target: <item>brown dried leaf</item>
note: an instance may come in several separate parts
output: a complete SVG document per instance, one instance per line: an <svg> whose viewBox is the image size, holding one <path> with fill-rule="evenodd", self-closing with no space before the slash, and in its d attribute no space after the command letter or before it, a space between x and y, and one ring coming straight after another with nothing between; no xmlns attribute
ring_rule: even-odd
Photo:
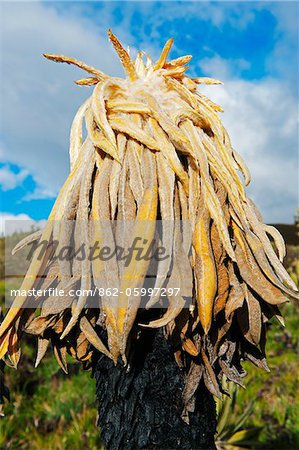
<svg viewBox="0 0 299 450"><path fill-rule="evenodd" d="M57 314L68 308L70 308L72 303L74 299L73 295L70 295L69 292L70 290L75 288L77 283L78 283L79 279L78 277L72 277L69 281L65 281L60 283L57 287L58 293L63 291L65 293L62 295L51 295L43 301L41 315L45 317L51 314Z"/></svg>
<svg viewBox="0 0 299 450"><path fill-rule="evenodd" d="M204 365L204 367L203 378L206 386L209 391L218 398L221 398L221 394L219 388L219 384L216 377L213 369L203 348L201 350L201 355Z"/></svg>
<svg viewBox="0 0 299 450"><path fill-rule="evenodd" d="M124 270L120 287L119 302L117 312L117 327L120 338L120 352L124 359L127 340L138 311L140 303L140 296L132 296L132 298L127 298L126 291L128 287L132 289L142 287L149 265L149 261L145 260L139 261L132 259L129 264ZM155 233L158 199L158 194L156 170L156 161L153 153L148 150L144 153L144 171L145 175L144 180L144 196L140 207L137 213L132 240L133 243L136 237L142 236L145 242L144 251L145 253L149 247Z"/></svg>
<svg viewBox="0 0 299 450"><path fill-rule="evenodd" d="M238 322L242 332L244 336L248 341L254 345L258 345L260 341L261 333L262 320L261 311L261 307L259 302L253 295L249 290L247 290L246 301L242 308L238 310L237 315Z"/></svg>
<svg viewBox="0 0 299 450"><path fill-rule="evenodd" d="M56 318L55 316L51 315L45 317L41 316L37 317L28 324L30 325L26 325L24 331L27 333L35 335L42 335L46 329L51 327L51 325L55 322Z"/></svg>
<svg viewBox="0 0 299 450"><path fill-rule="evenodd" d="M7 353L13 367L16 368L20 359L21 353L21 351L18 328L19 328L20 317L16 322L14 326L12 327L12 331L9 337L8 351Z"/></svg>
<svg viewBox="0 0 299 450"><path fill-rule="evenodd" d="M38 339L38 346L36 359L35 363L35 367L37 367L44 356L48 348L50 341L49 339L40 337Z"/></svg>
<svg viewBox="0 0 299 450"><path fill-rule="evenodd" d="M257 367L261 368L266 371L270 373L270 370L267 364L266 358L264 354L255 346L245 341L243 344L243 350L244 358L250 361Z"/></svg>
<svg viewBox="0 0 299 450"><path fill-rule="evenodd" d="M246 388L245 387L242 382L242 378L240 375L240 374L234 365L229 365L228 362L227 362L221 358L219 358L219 364L221 368L223 373L227 378L229 380L234 382L240 386L244 388Z"/></svg>
<svg viewBox="0 0 299 450"><path fill-rule="evenodd" d="M85 335L89 342L98 350L110 358L112 358L111 354L110 353L106 347L97 334L95 330L85 315L80 320L80 327L82 331Z"/></svg>
<svg viewBox="0 0 299 450"><path fill-rule="evenodd" d="M184 410L182 414L182 418L189 424L189 417L188 413L194 411L195 403L195 394L198 388L203 372L203 366L191 360L190 368L188 373L186 377L185 384L182 395L182 399L184 404Z"/></svg>
<svg viewBox="0 0 299 450"><path fill-rule="evenodd" d="M60 346L53 344L53 348L54 354L59 365L63 371L67 374L68 374L67 364L66 359L66 354L67 354L66 350L66 346L60 345Z"/></svg>
<svg viewBox="0 0 299 450"><path fill-rule="evenodd" d="M245 240L241 235L241 230L237 229L235 224L234 231L237 243L235 250L238 266L241 275L245 282L266 302L275 305L284 303L288 300L279 289L275 286L264 276L256 262Z"/></svg>
<svg viewBox="0 0 299 450"><path fill-rule="evenodd" d="M199 318L205 334L207 334L211 326L213 306L217 288L217 277L215 264L210 239L210 217L208 213L202 211L198 217L193 237L193 244L195 251L195 265L196 289L198 312Z"/></svg>
<svg viewBox="0 0 299 450"><path fill-rule="evenodd" d="M13 249L12 251L12 255L13 255L22 249L27 245L28 245L37 240L39 240L42 234L42 232L43 231L39 230L35 232L26 237L19 242L18 243Z"/></svg>
<svg viewBox="0 0 299 450"><path fill-rule="evenodd" d="M89 342L84 333L85 332L80 332L79 336L77 338L76 345L77 343L76 350L76 357L80 360L85 360L83 359L87 356L89 347L90 346Z"/></svg>
<svg viewBox="0 0 299 450"><path fill-rule="evenodd" d="M199 354L199 350L194 343L191 338L186 338L186 339L182 341L182 346L184 350L192 356L196 356Z"/></svg>

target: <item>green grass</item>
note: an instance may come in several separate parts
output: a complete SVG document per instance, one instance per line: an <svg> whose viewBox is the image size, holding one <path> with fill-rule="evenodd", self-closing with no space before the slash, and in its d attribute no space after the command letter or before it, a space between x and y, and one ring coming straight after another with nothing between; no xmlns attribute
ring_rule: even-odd
<svg viewBox="0 0 299 450"><path fill-rule="evenodd" d="M70 374L65 376L50 351L41 363L40 367L34 370L34 340L27 340L18 370L6 369L7 383L11 393L11 402L7 404L5 410L6 416L3 420L0 435L0 448L40 450L67 449L101 449L99 431L96 427L96 419L97 413L95 401L95 384L89 372L84 372L79 363L70 362L69 367Z"/></svg>
<svg viewBox="0 0 299 450"><path fill-rule="evenodd" d="M245 380L246 390L239 389L238 396L238 409L241 415L245 405L252 401L254 406L252 415L244 426L248 428L255 427L262 427L259 439L261 448L265 449L282 450L286 449L291 450L299 448L299 391L298 368L298 315L299 307L293 303L281 308L286 319L286 328L282 328L278 323L272 322L268 331L267 356L268 363L271 373L264 372L248 363L243 364L248 373Z"/></svg>

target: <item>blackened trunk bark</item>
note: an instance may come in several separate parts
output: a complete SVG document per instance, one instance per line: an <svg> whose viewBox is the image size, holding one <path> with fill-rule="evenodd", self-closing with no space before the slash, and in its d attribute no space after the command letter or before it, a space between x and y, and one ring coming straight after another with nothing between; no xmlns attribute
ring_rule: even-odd
<svg viewBox="0 0 299 450"><path fill-rule="evenodd" d="M195 411L189 414L189 425L180 418L184 408L182 397L185 375L175 362L169 343L163 335L162 330L145 330L139 340L135 342L134 353L129 367L125 368L120 362L116 367L108 358L99 355L94 358L93 364L96 381L96 386L99 414L98 424L101 429L101 437L106 450L161 449L183 449L187 450L208 449L215 449L214 437L216 430L216 415L214 399L202 383L196 392Z"/></svg>

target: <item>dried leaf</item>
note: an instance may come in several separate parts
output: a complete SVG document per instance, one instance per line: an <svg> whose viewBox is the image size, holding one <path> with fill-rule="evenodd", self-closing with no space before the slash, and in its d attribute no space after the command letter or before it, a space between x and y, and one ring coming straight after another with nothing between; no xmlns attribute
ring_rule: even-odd
<svg viewBox="0 0 299 450"><path fill-rule="evenodd" d="M76 59L72 58L62 55L47 54L43 54L43 56L52 61L74 65L96 76L99 80L99 81L104 79L108 77L107 76L102 72Z"/></svg>
<svg viewBox="0 0 299 450"><path fill-rule="evenodd" d="M197 301L199 318L205 334L207 334L211 326L213 306L217 288L217 277L214 259L211 247L209 221L210 223L210 217L207 213L199 215L195 228L193 239L193 247L194 245L196 255L195 260L195 271L197 283L196 291L197 293Z"/></svg>
<svg viewBox="0 0 299 450"><path fill-rule="evenodd" d="M204 369L203 376L205 384L208 390L214 395L218 398L221 398L221 394L219 388L219 384L217 380L214 372L206 354L203 348L201 350L201 355L204 365Z"/></svg>
<svg viewBox="0 0 299 450"><path fill-rule="evenodd" d="M111 358L111 354L110 353L104 344L101 340L91 324L85 316L83 316L80 320L80 327L82 331L85 335L89 342L98 350L110 358Z"/></svg>
<svg viewBox="0 0 299 450"><path fill-rule="evenodd" d="M126 50L123 47L117 38L112 32L110 28L108 31L108 35L109 39L112 43L118 55L127 75L128 75L129 79L133 81L136 80L137 77L134 66L130 57Z"/></svg>
<svg viewBox="0 0 299 450"><path fill-rule="evenodd" d="M37 231L31 234L23 239L14 247L12 251L12 255L13 255L22 249L27 245L28 245L37 240L39 240L42 234L42 231L40 230Z"/></svg>
<svg viewBox="0 0 299 450"><path fill-rule="evenodd" d="M120 353L124 358L128 336L134 321L139 307L140 297L127 298L126 291L129 286L133 290L142 287L143 283L149 264L148 260L137 261L133 258L125 269L122 278L122 282L120 286L119 305L117 312L117 327L120 338ZM155 228L155 223L157 212L158 194L157 187L155 155L148 151L144 155L145 166L144 195L141 206L138 210L135 223L132 242L134 242L134 238L142 236L145 242L144 251L146 252L154 236Z"/></svg>
<svg viewBox="0 0 299 450"><path fill-rule="evenodd" d="M54 344L53 343L53 348L54 354L59 365L63 371L67 374L68 374L67 364L66 359L66 347L64 346L58 346Z"/></svg>
<svg viewBox="0 0 299 450"><path fill-rule="evenodd" d="M37 367L44 356L48 348L50 341L49 339L40 337L38 339L38 346L36 359L35 363L35 367Z"/></svg>
<svg viewBox="0 0 299 450"><path fill-rule="evenodd" d="M154 70L157 70L165 66L166 59L171 48L174 40L175 39L171 38L166 43L161 53L161 54L154 67Z"/></svg>
<svg viewBox="0 0 299 450"><path fill-rule="evenodd" d="M182 346L184 350L192 356L196 357L199 353L199 350L194 343L190 338L186 338L186 339L182 341Z"/></svg>
<svg viewBox="0 0 299 450"><path fill-rule="evenodd" d="M261 307L259 302L253 295L249 290L247 290L246 301L245 303L247 307L245 309L244 305L239 311L238 309L237 317L239 325L244 336L248 341L255 345L258 345L260 341L261 333L262 320L261 311Z"/></svg>
<svg viewBox="0 0 299 450"><path fill-rule="evenodd" d="M44 317L41 316L37 317L28 324L30 325L26 325L25 329L26 333L37 335L43 335L44 331L48 328L49 328L51 324L55 322L55 316L51 315Z"/></svg>
<svg viewBox="0 0 299 450"><path fill-rule="evenodd" d="M263 274L256 263L248 246L242 237L240 232L234 225L234 231L238 244L235 249L238 267L244 281L268 303L275 305L285 303L287 299L278 288L273 285Z"/></svg>

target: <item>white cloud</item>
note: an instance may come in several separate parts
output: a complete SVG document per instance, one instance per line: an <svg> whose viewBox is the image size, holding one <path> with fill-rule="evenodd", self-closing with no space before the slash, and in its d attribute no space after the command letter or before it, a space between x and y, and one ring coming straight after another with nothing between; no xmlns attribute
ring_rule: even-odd
<svg viewBox="0 0 299 450"><path fill-rule="evenodd" d="M8 213L2 212L4 213L0 213L0 236L5 235L9 235L15 232L24 232L31 231L32 229L43 228L47 222L44 220L36 221L26 214L16 214L16 215Z"/></svg>
<svg viewBox="0 0 299 450"><path fill-rule="evenodd" d="M250 22L254 21L254 11L256 8L255 4L248 5L248 2L213 2L206 1L202 2L194 1L173 1L169 0L164 2L142 1L138 2L138 12L148 19L147 22L151 27L147 27L143 30L147 36L150 31L150 38L158 37L161 32L161 26L165 25L165 20L169 22L175 19L182 19L197 18L208 23L213 26L221 28L224 24L228 23L232 26L239 29L246 28ZM135 2L126 2L124 9L124 13L121 18L122 22L122 26L129 26L133 18L136 17L136 9ZM109 19L110 5L106 1L106 6L103 10Z"/></svg>
<svg viewBox="0 0 299 450"><path fill-rule="evenodd" d="M224 59L218 55L208 58L204 58L199 61L198 65L201 70L203 74L215 74L215 78L222 80L232 78L237 78L242 70L250 68L250 62L242 58L238 59Z"/></svg>
<svg viewBox="0 0 299 450"><path fill-rule="evenodd" d="M41 186L37 185L34 190L33 192L30 192L26 194L25 195L22 199L22 201L27 201L43 199L48 199L55 198L57 193L54 188Z"/></svg>
<svg viewBox="0 0 299 450"><path fill-rule="evenodd" d="M276 2L268 2L268 7L276 21L275 35L276 43L275 47L269 56L266 62L267 69L275 73L279 76L286 80L296 89L298 82L298 28L299 10L297 2L288 2L278 1Z"/></svg>
<svg viewBox="0 0 299 450"><path fill-rule="evenodd" d="M6 165L0 168L0 184L2 188L4 191L11 190L22 184L25 179L29 174L28 170L23 169L18 172L19 173L15 173L10 169L9 165Z"/></svg>
<svg viewBox="0 0 299 450"><path fill-rule="evenodd" d="M74 85L73 81L85 76L85 72L77 68L51 62L42 57L43 52L66 54L85 61L111 74L122 75L122 68L112 47L108 42L106 31L103 27L95 27L91 20L59 14L50 4L7 2L1 5L2 13L1 25L2 51L2 64L0 76L2 109L2 123L5 143L2 147L2 160L11 162L29 170L37 184L37 190L32 194L35 198L47 195L54 196L68 174L68 146L70 125L77 109L90 93L90 89Z"/></svg>

